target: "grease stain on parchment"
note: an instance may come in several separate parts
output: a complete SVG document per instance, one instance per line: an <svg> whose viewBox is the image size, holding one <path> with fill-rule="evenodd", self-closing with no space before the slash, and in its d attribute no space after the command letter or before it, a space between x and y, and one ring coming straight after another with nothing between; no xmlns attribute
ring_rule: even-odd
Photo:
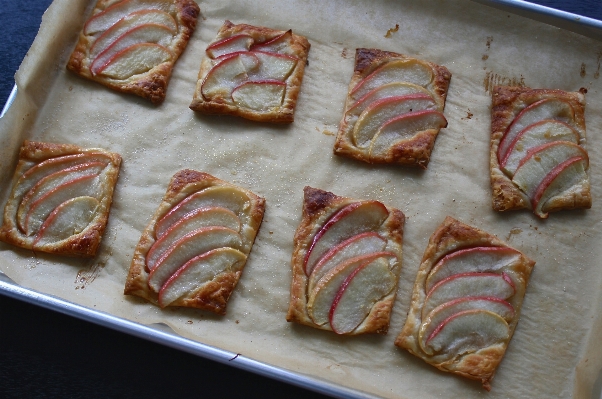
<svg viewBox="0 0 602 399"><path fill-rule="evenodd" d="M99 275L102 269L106 264L103 262L98 262L94 261L93 263L89 264L86 268L79 270L77 274L74 282L76 285L75 290L84 289L96 279Z"/></svg>
<svg viewBox="0 0 602 399"><path fill-rule="evenodd" d="M580 70L580 74L581 78L584 78L586 75L586 67L585 63L582 63L581 66Z"/></svg>
<svg viewBox="0 0 602 399"><path fill-rule="evenodd" d="M593 76L596 79L598 79L600 75L601 63L602 54L602 50L600 50L597 54L597 67L596 71Z"/></svg>
<svg viewBox="0 0 602 399"><path fill-rule="evenodd" d="M397 32L399 29L399 24L396 24L394 28L390 28L384 36L386 38L391 38L393 33Z"/></svg>
<svg viewBox="0 0 602 399"><path fill-rule="evenodd" d="M521 74L520 78L503 76L493 72L494 71L487 71L483 83L483 85L486 92L492 92L493 88L497 86L525 87L524 77Z"/></svg>

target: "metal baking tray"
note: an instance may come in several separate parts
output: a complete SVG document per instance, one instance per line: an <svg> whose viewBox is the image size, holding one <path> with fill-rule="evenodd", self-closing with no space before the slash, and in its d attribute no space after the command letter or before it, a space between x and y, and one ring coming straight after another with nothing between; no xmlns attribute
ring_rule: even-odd
<svg viewBox="0 0 602 399"><path fill-rule="evenodd" d="M182 337L175 333L165 324L144 325L76 304L54 296L45 294L20 286L0 271L0 294L118 331L208 359L235 367L270 378L334 397L355 398L371 398L375 396L349 388L251 359L244 356ZM471 0L478 3L542 22L598 40L602 40L602 21L520 0ZM0 114L0 121L15 99L18 90L15 84Z"/></svg>

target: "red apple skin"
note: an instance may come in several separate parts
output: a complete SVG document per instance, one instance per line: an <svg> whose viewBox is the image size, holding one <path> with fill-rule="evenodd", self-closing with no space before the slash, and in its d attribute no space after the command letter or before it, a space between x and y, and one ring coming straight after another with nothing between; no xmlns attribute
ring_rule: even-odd
<svg viewBox="0 0 602 399"><path fill-rule="evenodd" d="M285 40L292 36L292 30L288 30L280 35L275 37L272 39L262 43L256 43L251 46L252 51L256 50L260 50L271 47L276 44L283 40Z"/></svg>
<svg viewBox="0 0 602 399"><path fill-rule="evenodd" d="M158 44L150 43L139 43L128 47L118 52L105 63L105 64L98 68L96 74L100 74L114 61L134 47L142 47L146 46L153 47L159 47L163 49L166 53L172 54L170 50L167 48Z"/></svg>
<svg viewBox="0 0 602 399"><path fill-rule="evenodd" d="M551 171L546 176L537 188L534 193L532 200L532 205L533 209L536 209L541 198L543 194L547 188L560 173L566 168L577 162L583 161L588 162L582 157L577 156L569 159L563 162L557 166Z"/></svg>
<svg viewBox="0 0 602 399"><path fill-rule="evenodd" d="M498 276L501 274L495 273L467 272L469 273L465 273L455 274L444 279L439 282L432 287L427 294L427 296L435 290L435 289L451 280L459 277L472 276ZM505 273L501 273L503 278L515 291L515 285L511 278Z"/></svg>
<svg viewBox="0 0 602 399"><path fill-rule="evenodd" d="M133 12L144 10L149 10L153 9L165 11L161 5L162 3L151 0L124 0L116 3L108 7L104 10L98 13L93 16L85 23L83 31L85 35L89 35L89 27L94 24L95 21L104 16L123 6L127 6L127 3L148 3L146 8L143 7ZM118 17L113 21L113 25L126 16L122 14L121 18Z"/></svg>
<svg viewBox="0 0 602 399"><path fill-rule="evenodd" d="M215 71L219 68L223 67L227 63L232 62L240 55L252 55L252 52L246 51L238 51L233 53L225 54L214 59L217 61L205 76L201 85L201 93L206 101L210 99L205 95L206 91L206 84L209 80L214 78ZM259 60L256 61L259 63Z"/></svg>
<svg viewBox="0 0 602 399"><path fill-rule="evenodd" d="M247 38L253 40L251 36L246 34L237 34L239 35L234 35L220 40L216 42L212 43L207 47L206 52L209 56L213 58L213 50L217 49L224 45L226 45L236 40ZM228 54L223 54L222 56L228 55L234 53L226 53Z"/></svg>
<svg viewBox="0 0 602 399"><path fill-rule="evenodd" d="M357 274L368 265L370 264L371 260L365 262L359 266L344 280L336 294L333 300L333 302L329 312L329 322L332 327L334 332L340 335L342 332L336 330L333 325L333 320L334 314L339 303L341 298L345 292L346 288Z"/></svg>
<svg viewBox="0 0 602 399"><path fill-rule="evenodd" d="M558 145L560 143L566 143L564 142L553 142L547 143L536 147L529 150L525 156L520 162L516 170L518 171L522 166L534 156L552 146ZM589 161L587 154L581 147L573 143L565 142L580 148L584 155L583 157L586 162L586 166L588 165Z"/></svg>

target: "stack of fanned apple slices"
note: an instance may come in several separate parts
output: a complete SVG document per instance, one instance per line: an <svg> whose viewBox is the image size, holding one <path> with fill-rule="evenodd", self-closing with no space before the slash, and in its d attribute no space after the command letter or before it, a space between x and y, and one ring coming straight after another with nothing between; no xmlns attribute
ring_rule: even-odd
<svg viewBox="0 0 602 399"><path fill-rule="evenodd" d="M545 98L527 106L518 113L507 128L498 146L497 155L500 167L518 188L528 196L535 214L543 218L547 217L546 202L553 201L554 197L582 191L584 186L589 184L587 173L589 161L587 152L580 146L581 136L575 126L575 111L569 102L561 98Z"/></svg>
<svg viewBox="0 0 602 399"><path fill-rule="evenodd" d="M178 31L178 27L175 19L170 13L174 7L174 2L158 0L123 0L92 16L84 26L83 33L92 41L89 51L89 67L91 75L100 75L115 79L122 80L147 71L159 64L174 58L170 47Z"/></svg>

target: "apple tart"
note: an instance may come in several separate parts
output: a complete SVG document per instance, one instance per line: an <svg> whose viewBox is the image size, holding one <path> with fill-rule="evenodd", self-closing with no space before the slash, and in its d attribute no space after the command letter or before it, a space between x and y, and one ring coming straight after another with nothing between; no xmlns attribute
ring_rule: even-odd
<svg viewBox="0 0 602 399"><path fill-rule="evenodd" d="M369 163L392 163L415 166L425 169L428 164L435 141L440 129L447 126L447 121L443 113L446 97L451 75L447 68L428 62L396 53L372 49L358 48L355 54L355 69L350 82L343 116L340 125L334 147L334 153L354 158Z"/></svg>
<svg viewBox="0 0 602 399"><path fill-rule="evenodd" d="M579 208L590 208L592 203L588 173L589 160L587 151L583 147L586 137L584 110L585 99L583 92L569 92L558 90L498 86L493 89L490 161L491 184L493 196L493 210L502 211L526 208L531 209L539 218L547 218L550 212Z"/></svg>
<svg viewBox="0 0 602 399"><path fill-rule="evenodd" d="M504 354L517 324L523 299L531 272L535 262L490 234L447 217L430 238L419 269L412 294L411 308L404 327L394 343L441 370L481 381L485 389L490 390L490 382Z"/></svg>
<svg viewBox="0 0 602 399"><path fill-rule="evenodd" d="M236 25L226 20L216 38L206 49L206 55L202 61L195 92L190 108L195 111L206 114L221 114L234 115L256 121L283 123L293 122L296 103L302 80L310 46L306 38L292 33L292 30L282 31L242 24Z"/></svg>
<svg viewBox="0 0 602 399"><path fill-rule="evenodd" d="M241 275L263 218L265 201L253 193L207 174L191 170L182 170L173 176L163 200L143 233L135 250L123 293L141 297L163 308L170 306L190 307L212 311L219 314L225 314L227 302Z"/></svg>
<svg viewBox="0 0 602 399"><path fill-rule="evenodd" d="M401 266L402 240L405 215L399 210L387 207L380 202L372 200L356 200L338 196L329 192L305 186L302 220L294 236L294 250L292 256L292 279L290 301L287 320L325 330L331 330L338 334L353 335L368 333L385 334L388 330L390 315L395 296Z"/></svg>
<svg viewBox="0 0 602 399"><path fill-rule="evenodd" d="M195 28L200 9L194 0L98 0L92 15L85 24L80 34L78 42L67 65L68 69L82 76L121 92L130 93L149 99L153 103L163 102L174 64L185 48Z"/></svg>
<svg viewBox="0 0 602 399"><path fill-rule="evenodd" d="M118 177L121 160L120 155L96 148L86 149L73 145L25 141L20 150L19 159L13 179L11 194L5 207L3 224L0 228L0 240L22 248L62 255L77 256L94 256L100 244L108 219L114 188Z"/></svg>

